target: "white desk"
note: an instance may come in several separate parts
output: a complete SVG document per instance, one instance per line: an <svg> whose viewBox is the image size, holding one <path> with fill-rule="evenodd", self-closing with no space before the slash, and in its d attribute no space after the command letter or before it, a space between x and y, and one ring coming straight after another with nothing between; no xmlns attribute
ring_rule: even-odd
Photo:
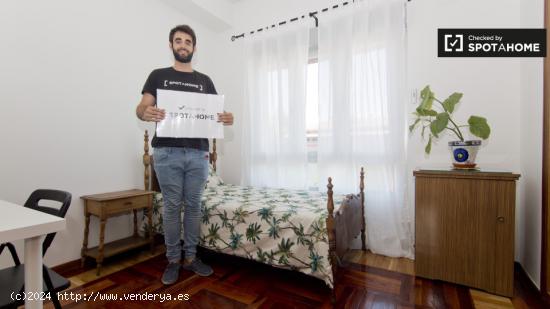
<svg viewBox="0 0 550 309"><path fill-rule="evenodd" d="M25 239L24 252L25 276L25 293L43 291L42 258L42 243L46 234L59 231L65 229L65 219L24 207L23 206L0 200L0 243L9 242L20 239ZM43 304L42 301L31 301L25 300L25 308L42 308Z"/></svg>

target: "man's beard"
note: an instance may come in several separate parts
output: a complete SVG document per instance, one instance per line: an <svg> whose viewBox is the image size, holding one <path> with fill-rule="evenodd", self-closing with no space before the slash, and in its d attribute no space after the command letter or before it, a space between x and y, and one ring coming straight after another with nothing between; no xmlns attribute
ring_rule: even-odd
<svg viewBox="0 0 550 309"><path fill-rule="evenodd" d="M177 51L173 50L173 54L175 58L178 62L185 63L190 63L192 59L193 55L193 52L189 53L188 55L184 57L180 56L180 55Z"/></svg>

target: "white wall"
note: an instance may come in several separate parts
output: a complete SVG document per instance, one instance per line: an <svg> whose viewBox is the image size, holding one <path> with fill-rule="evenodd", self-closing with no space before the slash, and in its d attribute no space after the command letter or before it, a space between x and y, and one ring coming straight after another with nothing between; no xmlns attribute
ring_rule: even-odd
<svg viewBox="0 0 550 309"><path fill-rule="evenodd" d="M463 99L455 114L458 121L465 124L470 114L486 116L492 129L492 134L478 154L478 164L484 168L506 170L522 174L518 187L516 233L516 259L521 262L533 280L538 285L540 261L540 180L541 119L533 121L531 116L541 115L541 60L526 60L518 58L437 58L437 28L516 28L529 26L540 27L543 1L495 0L478 1L474 0L414 0L408 3L408 82L411 93L429 84L440 99L456 91L465 93ZM241 124L243 95L243 71L242 40L229 41L231 35L246 32L332 5L338 1L244 0L235 5L235 28L219 36L220 49L224 52L218 57L216 67L225 68L215 72L218 87L226 94L227 108L235 113L235 125L231 136L222 142L220 159L222 177L232 183L240 183ZM433 146L431 156L424 155L424 144L417 133L409 137L409 203L414 203L414 181L411 171L417 167L434 166L449 167L451 158L447 145L450 137L446 136ZM409 105L410 112L414 111L417 103L411 98Z"/></svg>
<svg viewBox="0 0 550 309"><path fill-rule="evenodd" d="M151 69L173 65L173 57L168 48L168 32L175 24L188 23L195 28L198 38L197 69L207 73L213 68L204 59L210 59L213 52L213 34L198 23L160 1L107 0L85 1L60 0L52 1L11 0L0 2L0 66L1 112L0 130L2 137L0 168L0 199L22 204L33 190L39 188L54 188L70 191L74 197L66 218L67 228L58 234L45 259L49 265L56 265L80 258L84 221L82 195L143 187L143 169L141 163L143 131L147 127L135 118L135 107L141 97L141 89ZM129 215L107 220L105 241L109 241L131 235L133 221ZM98 219L91 220L89 246L97 246L99 230ZM0 268L11 263L6 253L0 259ZM15 243L22 258L22 240Z"/></svg>
<svg viewBox="0 0 550 309"><path fill-rule="evenodd" d="M543 105L543 58L530 59L526 58L521 61L520 74L520 129L521 169L522 179L520 183L521 201L517 210L516 249L518 260L536 285L540 288L541 254L541 243L542 193L542 177ZM544 28L544 0L521 1L521 28Z"/></svg>

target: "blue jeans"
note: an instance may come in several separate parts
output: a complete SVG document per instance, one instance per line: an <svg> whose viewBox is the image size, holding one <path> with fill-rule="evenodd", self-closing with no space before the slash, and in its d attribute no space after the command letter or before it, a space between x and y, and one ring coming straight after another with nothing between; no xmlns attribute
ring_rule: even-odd
<svg viewBox="0 0 550 309"><path fill-rule="evenodd" d="M186 258L194 258L196 254L196 247L199 241L201 220L202 218L201 199L208 176L208 152L192 148L170 147L160 147L154 149L154 166L162 193L164 202L163 209L163 225L166 249L166 256L169 262L180 262L182 246L180 242L181 234L181 208L185 203L183 224L184 232L184 248Z"/></svg>

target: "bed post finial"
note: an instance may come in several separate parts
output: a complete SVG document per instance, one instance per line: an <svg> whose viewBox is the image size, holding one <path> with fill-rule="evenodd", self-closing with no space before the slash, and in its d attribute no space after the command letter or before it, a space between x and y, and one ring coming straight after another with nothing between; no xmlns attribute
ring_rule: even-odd
<svg viewBox="0 0 550 309"><path fill-rule="evenodd" d="M213 142L213 147L212 152L210 155L210 162L212 165L214 171L216 171L217 151L216 140L214 137Z"/></svg>
<svg viewBox="0 0 550 309"><path fill-rule="evenodd" d="M360 179L360 188L361 208L361 212L362 218L361 222L362 222L361 232L362 250L366 252L366 236L365 232L366 228L365 217L365 208L364 187L364 175L365 175L363 166L362 168L361 166Z"/></svg>
<svg viewBox="0 0 550 309"><path fill-rule="evenodd" d="M328 189L327 193L328 197L327 203L327 207L329 214L330 218L331 216L332 218L334 209L333 196L333 190L332 180L330 176L328 179L328 183L327 187Z"/></svg>
<svg viewBox="0 0 550 309"><path fill-rule="evenodd" d="M149 131L145 130L144 139L144 152L143 156L144 172L144 182L145 190L149 190L150 188L150 171L149 167L151 163L149 152L149 137L148 132Z"/></svg>

